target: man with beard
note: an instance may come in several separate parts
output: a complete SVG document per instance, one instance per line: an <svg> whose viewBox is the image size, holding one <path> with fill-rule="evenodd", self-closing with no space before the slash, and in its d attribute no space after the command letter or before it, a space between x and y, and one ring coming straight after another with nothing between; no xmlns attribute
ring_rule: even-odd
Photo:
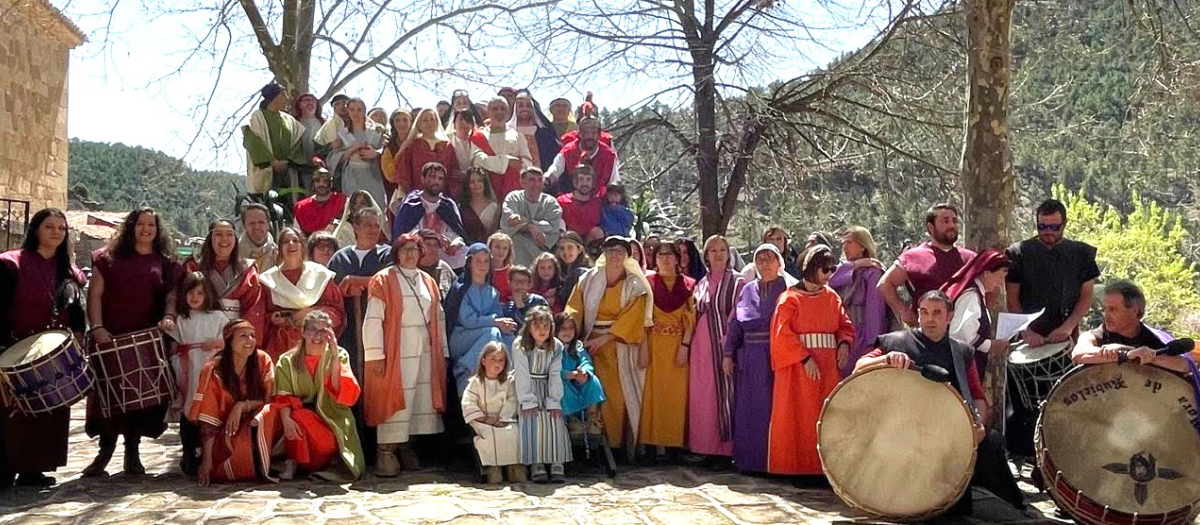
<svg viewBox="0 0 1200 525"><path fill-rule="evenodd" d="M877 285L879 291L894 314L909 326L917 326L917 300L927 292L939 288L976 255L972 250L955 247L960 222L958 209L951 204L941 203L926 211L925 226L930 239L926 242L904 251L884 274ZM910 306L898 295L897 288L904 285L913 301Z"/></svg>
<svg viewBox="0 0 1200 525"><path fill-rule="evenodd" d="M616 152L610 145L600 140L601 132L600 122L594 114L587 114L578 123L578 140L566 142L554 160L547 177L547 182L556 189L552 191L557 194L569 193L574 190L572 176L577 166L584 165L590 166L594 173L594 181L597 197L603 198L608 184L620 182L620 177Z"/></svg>
<svg viewBox="0 0 1200 525"><path fill-rule="evenodd" d="M238 258L243 259L251 259L258 272L261 273L277 265L278 248L270 231L269 211L265 205L258 203L250 203L243 207L241 217L244 232L238 243Z"/></svg>
<svg viewBox="0 0 1200 525"><path fill-rule="evenodd" d="M603 207L603 199L597 198L593 195L595 189L594 180L594 172L590 166L584 165L577 167L574 171L574 191L562 194L557 200L562 210L562 217L567 230L577 233L589 243L604 238L604 231L598 226Z"/></svg>
<svg viewBox="0 0 1200 525"><path fill-rule="evenodd" d="M508 123L508 128L517 130L527 141L531 157L536 165L544 170L549 169L562 145L549 119L542 114L539 106L527 90L521 90L517 95L514 101L514 113L512 118Z"/></svg>
<svg viewBox="0 0 1200 525"><path fill-rule="evenodd" d="M516 264L528 267L533 265L533 261L539 254L550 251L556 244L563 228L561 207L555 198L543 192L544 176L540 169L531 167L522 172L521 181L523 189L510 193L503 201L500 229L512 238L513 246L512 261Z"/></svg>
<svg viewBox="0 0 1200 525"><path fill-rule="evenodd" d="M1038 205L1035 214L1037 236L1012 244L1006 251L1011 264L1006 281L1006 299L1009 312L1033 313L1044 309L1044 313L1036 319L1019 336L1032 349L1050 343L1063 343L1077 336L1080 322L1087 314L1092 303L1095 280L1100 274L1096 259L1097 248L1081 242L1064 238L1067 216L1066 208L1059 200L1049 199ZM1008 419L1006 428L1011 452L1023 456L1033 456L1033 433L1039 407L1029 406L1013 397L1013 415ZM1050 370L1050 373L1061 373L1066 370Z"/></svg>
<svg viewBox="0 0 1200 525"><path fill-rule="evenodd" d="M323 167L319 167L313 175L313 194L301 200L295 204L293 212L297 224L306 237L319 230L332 230L331 226L334 220L340 216L345 208L347 199L345 195L333 190L333 178L331 173Z"/></svg>
<svg viewBox="0 0 1200 525"><path fill-rule="evenodd" d="M392 238L396 239L406 233L414 233L423 229L431 230L439 235L444 249L442 259L455 269L462 268L465 263L465 231L458 207L454 200L442 194L447 173L446 169L441 163L431 162L423 165L422 172L423 190L415 190L407 195L396 210L392 231Z"/></svg>

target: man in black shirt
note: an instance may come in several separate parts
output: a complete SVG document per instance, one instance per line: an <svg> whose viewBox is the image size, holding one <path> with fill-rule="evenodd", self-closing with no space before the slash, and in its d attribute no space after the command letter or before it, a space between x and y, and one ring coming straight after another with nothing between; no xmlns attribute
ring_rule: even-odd
<svg viewBox="0 0 1200 525"><path fill-rule="evenodd" d="M950 372L950 383L975 409L976 419L974 423L977 457L971 483L987 489L1008 503L1032 516L1033 512L1025 507L1022 493L1009 471L1002 438L998 433L986 434L984 415L988 413L986 403L973 356L974 348L948 336L949 326L953 316L953 303L944 292L933 290L922 295L918 304L918 327L881 335L876 339L876 349L860 358L855 365L856 370L883 363L896 368L931 365L939 366ZM969 490L948 512L953 515L963 515L972 513L971 496Z"/></svg>
<svg viewBox="0 0 1200 525"><path fill-rule="evenodd" d="M1155 356L1155 350L1163 347L1170 339L1170 335L1149 327L1141 321L1144 314L1146 299L1139 287L1129 281L1116 281L1106 286L1103 298L1103 324L1098 328L1082 333L1072 352L1072 360L1077 363L1094 364L1118 362L1126 360L1142 364L1152 364L1179 372L1188 373L1189 367L1185 357L1178 356Z"/></svg>
<svg viewBox="0 0 1200 525"><path fill-rule="evenodd" d="M1045 309L1044 313L1019 335L1033 349L1049 343L1061 343L1070 340L1092 304L1094 283L1100 272L1096 262L1096 249L1088 244L1064 238L1067 221L1066 208L1059 200L1048 199L1036 208L1036 236L1014 244L1006 250L1010 263L1006 287L1007 311L1030 314ZM1033 457L1033 434L1038 412L1038 406L1026 406L1016 394L1017 388L1009 388L1013 411L1006 424L1009 451L1027 457ZM1065 373L1065 369L1051 372Z"/></svg>

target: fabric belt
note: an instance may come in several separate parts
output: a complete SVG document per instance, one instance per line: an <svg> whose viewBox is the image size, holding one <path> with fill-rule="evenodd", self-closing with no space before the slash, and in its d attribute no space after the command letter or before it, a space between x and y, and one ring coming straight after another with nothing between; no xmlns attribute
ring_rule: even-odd
<svg viewBox="0 0 1200 525"><path fill-rule="evenodd" d="M661 325L657 324L649 328L649 333L657 335L681 335L686 334L683 325Z"/></svg>
<svg viewBox="0 0 1200 525"><path fill-rule="evenodd" d="M770 333L766 331L757 331L753 332L746 332L743 337L746 343L769 343L770 339Z"/></svg>
<svg viewBox="0 0 1200 525"><path fill-rule="evenodd" d="M241 305L240 301L232 299L220 299L220 309L226 312L232 312L239 313L241 309Z"/></svg>
<svg viewBox="0 0 1200 525"><path fill-rule="evenodd" d="M809 333L807 334L799 334L800 341L804 345L806 349L830 349L838 347L835 335L831 333Z"/></svg>
<svg viewBox="0 0 1200 525"><path fill-rule="evenodd" d="M549 375L547 374L530 374L529 378L534 379L548 379Z"/></svg>

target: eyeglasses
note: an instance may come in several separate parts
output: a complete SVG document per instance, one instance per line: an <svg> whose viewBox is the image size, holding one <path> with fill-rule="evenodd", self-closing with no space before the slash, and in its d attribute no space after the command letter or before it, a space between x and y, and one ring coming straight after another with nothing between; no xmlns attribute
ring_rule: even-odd
<svg viewBox="0 0 1200 525"><path fill-rule="evenodd" d="M1036 227L1039 232L1044 231L1057 232L1062 230L1064 225L1063 223L1051 224L1042 223L1038 222Z"/></svg>
<svg viewBox="0 0 1200 525"><path fill-rule="evenodd" d="M329 328L326 326L311 326L303 328L303 333L308 334L319 334L323 332Z"/></svg>

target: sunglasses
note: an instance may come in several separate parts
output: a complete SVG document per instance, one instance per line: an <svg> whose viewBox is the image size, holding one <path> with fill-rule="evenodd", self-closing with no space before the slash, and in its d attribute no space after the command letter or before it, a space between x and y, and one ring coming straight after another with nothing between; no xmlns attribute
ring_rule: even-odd
<svg viewBox="0 0 1200 525"><path fill-rule="evenodd" d="M1053 224L1037 223L1036 227L1038 231L1043 231L1058 232L1062 230L1064 225L1063 223Z"/></svg>
<svg viewBox="0 0 1200 525"><path fill-rule="evenodd" d="M820 269L824 272L827 273L832 273L836 271L836 266L826 266Z"/></svg>

